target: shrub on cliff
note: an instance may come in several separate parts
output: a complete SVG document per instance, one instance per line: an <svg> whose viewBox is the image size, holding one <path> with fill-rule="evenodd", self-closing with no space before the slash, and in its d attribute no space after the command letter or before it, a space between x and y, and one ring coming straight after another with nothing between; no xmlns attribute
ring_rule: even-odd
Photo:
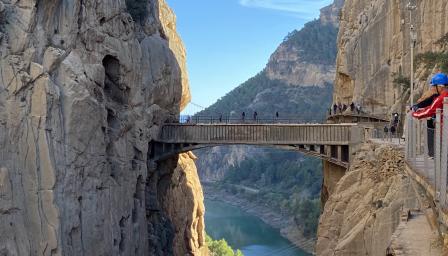
<svg viewBox="0 0 448 256"><path fill-rule="evenodd" d="M238 250L234 251L227 243L224 239L218 240L213 240L210 236L206 235L206 243L208 247L210 254L210 256L244 256L240 250Z"/></svg>
<svg viewBox="0 0 448 256"><path fill-rule="evenodd" d="M148 1L146 0L126 0L126 6L128 11L131 15L134 20L134 21L139 22L143 21L146 18L148 14L147 5Z"/></svg>
<svg viewBox="0 0 448 256"><path fill-rule="evenodd" d="M442 52L427 52L416 55L415 60L417 66L423 64L425 68L429 71L436 67L440 69L443 73L448 73L448 53Z"/></svg>

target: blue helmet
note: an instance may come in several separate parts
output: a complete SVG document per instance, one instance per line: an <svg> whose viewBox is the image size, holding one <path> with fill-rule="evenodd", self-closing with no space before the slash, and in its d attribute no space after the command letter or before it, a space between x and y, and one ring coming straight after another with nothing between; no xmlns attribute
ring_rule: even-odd
<svg viewBox="0 0 448 256"><path fill-rule="evenodd" d="M432 86L443 85L448 85L448 76L446 74L442 73L438 73L432 77L430 85Z"/></svg>

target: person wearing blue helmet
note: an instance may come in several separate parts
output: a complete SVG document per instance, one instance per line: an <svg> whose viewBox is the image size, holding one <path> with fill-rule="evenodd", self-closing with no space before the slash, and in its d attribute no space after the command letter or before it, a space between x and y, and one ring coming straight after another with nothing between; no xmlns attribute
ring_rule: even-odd
<svg viewBox="0 0 448 256"><path fill-rule="evenodd" d="M438 73L432 77L430 84L430 90L426 91L417 101L417 104L413 105L412 108L415 112L418 109L427 107L431 105L435 98L437 98L444 89L445 85L448 85L448 77L446 74L442 73Z"/></svg>
<svg viewBox="0 0 448 256"><path fill-rule="evenodd" d="M412 108L416 112L412 115L416 117L418 116L419 109L424 110L422 109L428 108L432 105L435 100L443 93L446 88L448 84L448 76L442 73L438 73L432 77L430 84L431 88L425 93L422 96ZM427 131L428 149L428 153L430 157L434 157L434 128L435 130L434 122L435 116L431 114L431 118L427 120L427 125L428 129Z"/></svg>

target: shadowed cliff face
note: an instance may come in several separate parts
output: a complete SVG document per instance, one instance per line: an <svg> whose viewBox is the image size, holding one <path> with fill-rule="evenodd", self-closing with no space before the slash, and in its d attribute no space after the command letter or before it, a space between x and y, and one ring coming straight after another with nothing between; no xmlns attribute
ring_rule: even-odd
<svg viewBox="0 0 448 256"><path fill-rule="evenodd" d="M185 234L176 232L179 227L199 233L203 226L194 224L202 218L200 212L167 213L176 204L160 204L166 200L184 200L175 194L166 194L166 187L183 185L171 178L177 165L177 158L156 166L149 161L148 145L164 121L174 119L189 97L184 59L179 55L184 47L175 35L175 18L164 14L170 11L163 1L142 1L146 15L136 23L128 12L125 1L106 0L16 1L0 0L0 72L0 253L8 255L170 255L174 251L183 255L202 246L202 241L190 242L201 237L196 235L184 240ZM181 225L173 220L184 216L177 214L186 214L185 218L193 221ZM203 204L194 195L185 199L197 204Z"/></svg>
<svg viewBox="0 0 448 256"><path fill-rule="evenodd" d="M409 100L409 88L394 84L394 73L401 74L406 77L410 78L410 50L409 27L409 13L406 9L409 0L392 1L380 0L369 1L347 0L342 11L338 44L338 53L334 101L345 103L354 101L361 103L365 111L381 115L385 115L397 111L402 111ZM448 32L447 19L447 0L429 0L427 1L416 1L418 7L414 14L414 21L418 37L416 48L416 54L428 51L437 51L441 49L436 42ZM416 97L427 85L428 74L422 70L417 69L417 84L419 88Z"/></svg>

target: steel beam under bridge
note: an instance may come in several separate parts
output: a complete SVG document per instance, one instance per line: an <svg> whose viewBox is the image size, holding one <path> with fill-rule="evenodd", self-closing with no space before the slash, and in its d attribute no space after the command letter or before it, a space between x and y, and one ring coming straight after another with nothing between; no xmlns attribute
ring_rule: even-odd
<svg viewBox="0 0 448 256"><path fill-rule="evenodd" d="M281 147L282 148L296 150L306 154L321 158L345 167L348 167L352 153L365 139L365 133L364 128L356 124L166 124L162 126L159 136L152 144L151 151L151 158L156 161L165 159L180 153L200 148L217 146L222 145L251 145Z"/></svg>

